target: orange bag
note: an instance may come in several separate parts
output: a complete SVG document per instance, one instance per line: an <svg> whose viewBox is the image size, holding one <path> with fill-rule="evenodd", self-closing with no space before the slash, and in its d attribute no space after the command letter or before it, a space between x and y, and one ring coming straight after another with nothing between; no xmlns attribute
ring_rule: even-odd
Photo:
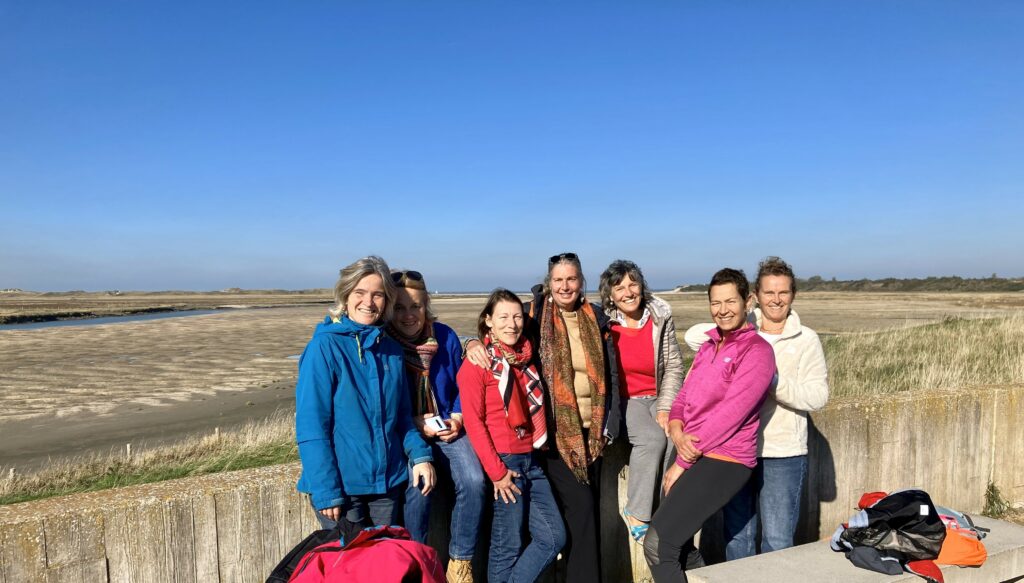
<svg viewBox="0 0 1024 583"><path fill-rule="evenodd" d="M971 566L981 566L987 558L987 551L980 539L972 532L957 528L946 527L946 536L938 556L935 560L936 563L946 565Z"/></svg>
<svg viewBox="0 0 1024 583"><path fill-rule="evenodd" d="M935 507L946 528L946 535L938 556L935 560L938 564L964 566L981 566L987 558L987 551L981 539L985 537L987 530L974 525L970 517L960 512L940 506Z"/></svg>

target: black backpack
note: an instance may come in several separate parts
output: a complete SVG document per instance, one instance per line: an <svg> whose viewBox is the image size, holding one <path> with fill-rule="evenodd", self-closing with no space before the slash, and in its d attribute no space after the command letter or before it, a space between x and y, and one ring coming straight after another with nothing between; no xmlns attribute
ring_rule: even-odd
<svg viewBox="0 0 1024 583"><path fill-rule="evenodd" d="M938 555L946 534L945 528L928 494L921 490L905 490L890 494L863 508L862 513L852 519L839 538L850 546L872 547L881 551L898 551L909 560L935 559Z"/></svg>

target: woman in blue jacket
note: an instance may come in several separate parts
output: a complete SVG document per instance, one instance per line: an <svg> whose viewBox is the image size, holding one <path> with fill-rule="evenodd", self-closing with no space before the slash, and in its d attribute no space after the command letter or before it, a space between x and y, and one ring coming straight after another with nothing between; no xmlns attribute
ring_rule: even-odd
<svg viewBox="0 0 1024 583"><path fill-rule="evenodd" d="M432 445L433 457L439 471L454 485L455 501L450 511L450 537L447 579L450 583L472 583L471 561L477 541L485 491L484 475L479 461L463 430L463 417L456 377L462 361L462 347L455 330L437 321L430 307L430 297L422 275L418 271L393 271L392 280L398 289L392 317L387 327L388 334L402 345L405 356L405 367L410 386L413 420L426 441ZM414 540L425 544L428 533L431 499L412 479L406 491L404 515L405 523Z"/></svg>
<svg viewBox="0 0 1024 583"><path fill-rule="evenodd" d="M383 333L382 325L389 320L396 293L387 264L380 257L368 256L342 269L334 290L336 306L314 332L299 361L299 374L296 389L296 433L302 470L297 489L308 494L323 528L333 528L342 516L353 523L379 525L398 524L402 498L410 473L426 494L434 487L434 474L431 451L412 422L409 392L404 368L402 347Z"/></svg>

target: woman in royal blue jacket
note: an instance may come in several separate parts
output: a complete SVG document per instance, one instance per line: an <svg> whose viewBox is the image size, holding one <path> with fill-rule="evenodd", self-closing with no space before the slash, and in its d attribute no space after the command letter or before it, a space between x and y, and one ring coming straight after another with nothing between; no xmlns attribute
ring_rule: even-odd
<svg viewBox="0 0 1024 583"><path fill-rule="evenodd" d="M462 347L455 330L437 320L430 306L430 296L422 274L411 269L391 273L397 292L393 315L387 327L387 333L403 347L407 377L410 383L413 420L426 441L431 444L434 462L440 478L453 485L455 497L454 504L446 514L450 519L449 563L447 569L447 583L473 583L471 564L477 541L485 491L484 475L479 461L463 430L463 417L460 395L456 380L462 361ZM406 493L404 513L406 527L415 541L426 543L428 532L432 496L424 494L415 481L410 481Z"/></svg>
<svg viewBox="0 0 1024 583"><path fill-rule="evenodd" d="M435 481L431 451L412 422L410 400L401 345L383 334L382 325L389 320L396 293L387 264L380 257L368 256L342 269L335 290L336 306L314 332L299 361L299 374L296 389L296 433L302 470L297 489L308 494L323 528L333 528L342 517L356 524L389 525L398 523L402 499L410 473L425 493L432 489Z"/></svg>

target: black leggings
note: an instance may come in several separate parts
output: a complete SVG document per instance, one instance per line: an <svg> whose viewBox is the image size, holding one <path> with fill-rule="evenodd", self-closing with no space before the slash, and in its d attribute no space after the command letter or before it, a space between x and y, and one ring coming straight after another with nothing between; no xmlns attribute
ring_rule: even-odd
<svg viewBox="0 0 1024 583"><path fill-rule="evenodd" d="M682 561L693 548L693 538L705 521L728 502L750 478L751 469L737 463L702 457L678 479L655 513L644 542L645 556L656 583L687 582Z"/></svg>

